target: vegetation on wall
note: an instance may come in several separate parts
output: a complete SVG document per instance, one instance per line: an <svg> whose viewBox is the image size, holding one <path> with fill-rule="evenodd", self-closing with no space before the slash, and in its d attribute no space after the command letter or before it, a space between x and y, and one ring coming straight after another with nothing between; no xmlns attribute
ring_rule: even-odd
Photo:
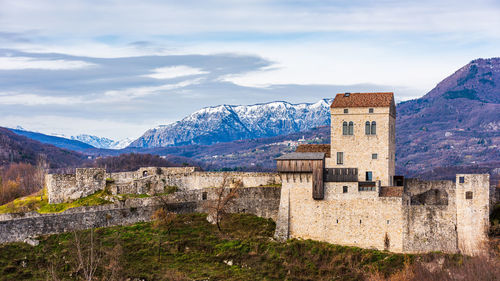
<svg viewBox="0 0 500 281"><path fill-rule="evenodd" d="M108 204L112 203L108 192L104 190L99 191L86 197L78 199L72 202L55 204L49 204L45 188L32 195L16 199L13 201L0 206L0 214L5 213L14 213L34 211L40 213L59 213L71 208L86 206L92 206Z"/></svg>

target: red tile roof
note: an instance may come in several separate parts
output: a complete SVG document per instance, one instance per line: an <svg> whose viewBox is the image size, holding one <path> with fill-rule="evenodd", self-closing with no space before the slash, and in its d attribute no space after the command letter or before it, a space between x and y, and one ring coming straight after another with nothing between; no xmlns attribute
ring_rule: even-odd
<svg viewBox="0 0 500 281"><path fill-rule="evenodd" d="M334 100L331 105L331 108L336 108L359 107L391 107L394 103L394 96L392 92L379 92L375 93L341 93L337 94Z"/></svg>
<svg viewBox="0 0 500 281"><path fill-rule="evenodd" d="M330 144L301 144L303 145L299 145L296 149L295 152L303 152L301 153L308 152L321 152L325 153L325 157L330 157Z"/></svg>

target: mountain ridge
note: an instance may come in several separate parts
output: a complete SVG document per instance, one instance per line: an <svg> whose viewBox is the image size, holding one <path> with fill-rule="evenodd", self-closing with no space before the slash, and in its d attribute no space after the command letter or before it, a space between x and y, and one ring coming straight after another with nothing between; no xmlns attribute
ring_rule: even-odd
<svg viewBox="0 0 500 281"><path fill-rule="evenodd" d="M323 99L315 103L304 103L294 104L283 101L277 101L247 105L224 105L206 107L199 110L174 123L158 126L145 132L142 136L130 144L129 147L142 147L146 148L171 146L191 144L210 144L220 142L224 142L241 139L268 137L301 131L315 127L329 124L329 117L327 112L331 99Z"/></svg>

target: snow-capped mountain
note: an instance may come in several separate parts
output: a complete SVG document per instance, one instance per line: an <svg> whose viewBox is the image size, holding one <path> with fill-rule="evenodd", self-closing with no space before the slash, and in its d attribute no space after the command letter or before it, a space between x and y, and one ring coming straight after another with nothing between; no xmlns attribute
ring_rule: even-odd
<svg viewBox="0 0 500 281"><path fill-rule="evenodd" d="M93 147L97 148L112 149L121 149L127 147L134 139L128 138L116 141L108 138L95 136L86 134L82 134L74 136L68 136L64 134L56 133L44 134L39 132L33 131L29 131L20 126L16 126L16 129L11 128L11 130L18 134L29 137L33 139L60 147L80 151L78 150L91 148ZM70 140L76 142L68 142L63 140L65 139Z"/></svg>
<svg viewBox="0 0 500 281"><path fill-rule="evenodd" d="M220 142L226 142L234 140L274 136L307 130L311 128L330 124L329 107L332 99L324 99L314 103L293 104L281 101L251 105L223 105L204 108L191 114L180 121L148 130L139 138L131 143L129 147L160 147L190 144L210 144Z"/></svg>
<svg viewBox="0 0 500 281"><path fill-rule="evenodd" d="M98 148L113 149L121 149L127 147L133 140L129 138L117 141L108 138L95 136L86 134L80 134L80 135L68 137L66 137L73 140L77 140L81 142L86 143L93 146L94 147Z"/></svg>

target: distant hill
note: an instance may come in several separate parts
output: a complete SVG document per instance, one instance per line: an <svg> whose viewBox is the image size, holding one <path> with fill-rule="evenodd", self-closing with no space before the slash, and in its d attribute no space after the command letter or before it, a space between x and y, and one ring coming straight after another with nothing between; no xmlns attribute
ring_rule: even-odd
<svg viewBox="0 0 500 281"><path fill-rule="evenodd" d="M68 137L68 139L75 140L88 144L96 148L113 149L121 149L126 147L134 140L127 138L122 140L116 141L113 140L108 138L95 136L86 134L81 134L74 136Z"/></svg>
<svg viewBox="0 0 500 281"><path fill-rule="evenodd" d="M435 167L480 165L487 166L495 162L500 162L500 58L474 60L445 79L427 94L421 98L397 104L397 164L400 171L409 174L430 170Z"/></svg>
<svg viewBox="0 0 500 281"><path fill-rule="evenodd" d="M205 108L195 112L180 121L148 130L139 138L130 144L129 147L141 147L145 148L175 146L193 144L209 145L210 144L245 139L251 139L289 134L324 125L328 125L330 121L328 108L332 100L326 99L313 104L308 103L294 104L280 101L261 104L236 106L230 105L223 105Z"/></svg>
<svg viewBox="0 0 500 281"><path fill-rule="evenodd" d="M74 136L68 136L60 134L49 135L36 132L28 131L19 127L11 130L17 134L25 136L30 138L47 144L51 144L58 147L72 150L77 151L84 151L91 148L116 149L121 149L126 147L134 140L127 138L122 140L116 141L108 138L95 136L87 134L82 134Z"/></svg>
<svg viewBox="0 0 500 281"><path fill-rule="evenodd" d="M12 162L17 163L21 162L25 163L36 164L37 158L40 154L46 155L51 168L57 168L72 167L82 165L85 161L85 156L80 153L59 148L52 145L45 144L27 137L19 135L6 128L0 127L0 165L4 165Z"/></svg>
<svg viewBox="0 0 500 281"><path fill-rule="evenodd" d="M19 135L24 136L42 143L49 144L62 148L71 150L76 151L83 151L87 149L94 148L93 146L78 140L72 140L67 138L48 135L40 133L23 130L15 129L9 129L13 132Z"/></svg>

